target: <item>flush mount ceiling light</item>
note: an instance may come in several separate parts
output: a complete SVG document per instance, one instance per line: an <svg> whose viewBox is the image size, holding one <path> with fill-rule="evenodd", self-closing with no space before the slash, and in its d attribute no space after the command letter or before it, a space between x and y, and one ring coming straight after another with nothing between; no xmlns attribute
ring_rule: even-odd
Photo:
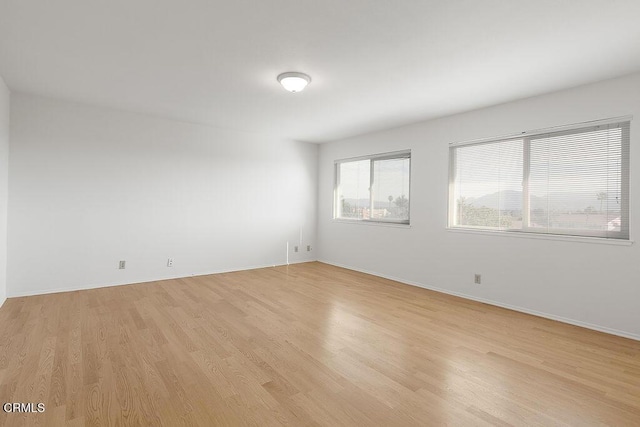
<svg viewBox="0 0 640 427"><path fill-rule="evenodd" d="M278 82L288 91L293 93L300 92L311 82L311 77L306 74L298 72L287 72L280 74L277 78Z"/></svg>

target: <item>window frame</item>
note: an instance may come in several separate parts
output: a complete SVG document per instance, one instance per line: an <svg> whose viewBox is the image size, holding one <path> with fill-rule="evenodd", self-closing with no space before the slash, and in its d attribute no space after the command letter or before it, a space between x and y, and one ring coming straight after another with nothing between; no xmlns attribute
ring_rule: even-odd
<svg viewBox="0 0 640 427"><path fill-rule="evenodd" d="M606 119L535 130L509 135L449 144L449 179L447 221L447 229L458 231L467 231L525 235L588 238L626 242L631 241L630 212L630 205L629 201L630 193L630 142L631 116L625 116ZM593 231L557 228L552 230L530 226L530 196L529 187L531 167L531 141L542 138L546 135L576 134L586 132L595 131L601 126L618 125L622 131L621 140L621 207L620 218L621 224L620 231ZM491 227L455 225L456 205L455 195L456 163L456 151L459 147L514 141L523 141L522 221L522 229L500 229Z"/></svg>
<svg viewBox="0 0 640 427"><path fill-rule="evenodd" d="M370 155L368 155L334 160L334 185L333 208L333 220L342 222L357 223L379 224L384 225L401 225L406 226L410 225L411 213L411 149L397 151ZM340 178L340 164L368 160L370 161L369 180L369 209L373 213L375 193L372 190L375 180L374 170L376 161L391 160L408 158L409 162L408 203L408 220L386 219L377 218L375 219L353 218L343 217L339 216L340 212L339 194Z"/></svg>

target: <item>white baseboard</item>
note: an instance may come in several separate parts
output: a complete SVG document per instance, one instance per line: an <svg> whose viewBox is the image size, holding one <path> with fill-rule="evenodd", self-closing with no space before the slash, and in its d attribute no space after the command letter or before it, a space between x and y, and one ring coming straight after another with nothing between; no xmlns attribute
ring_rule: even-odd
<svg viewBox="0 0 640 427"><path fill-rule="evenodd" d="M15 298L32 296L59 293L95 289L118 286L123 286L135 284L153 282L176 279L201 276L250 270L282 266L317 261L314 259L309 260L300 260L292 262L288 264L270 264L250 266L225 270L218 270L206 272L200 272L187 275L176 275L157 278L146 278L130 282L118 282L86 285L75 287L66 287L50 289L11 293L7 298Z"/></svg>
<svg viewBox="0 0 640 427"><path fill-rule="evenodd" d="M317 261L327 264L395 281L401 283L426 289L463 298L516 311L565 323L593 330L627 338L640 341L640 335L638 334L602 326L574 319L567 318L548 313L517 306L453 291L448 290L400 278L336 263L329 261L320 259Z"/></svg>

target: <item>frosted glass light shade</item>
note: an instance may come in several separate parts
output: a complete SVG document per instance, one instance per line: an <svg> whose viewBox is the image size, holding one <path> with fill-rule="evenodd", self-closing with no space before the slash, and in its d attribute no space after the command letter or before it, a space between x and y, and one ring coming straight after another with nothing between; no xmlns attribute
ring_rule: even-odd
<svg viewBox="0 0 640 427"><path fill-rule="evenodd" d="M311 77L303 73L297 72L287 72L279 75L277 79L284 88L288 91L294 93L302 91L311 81Z"/></svg>

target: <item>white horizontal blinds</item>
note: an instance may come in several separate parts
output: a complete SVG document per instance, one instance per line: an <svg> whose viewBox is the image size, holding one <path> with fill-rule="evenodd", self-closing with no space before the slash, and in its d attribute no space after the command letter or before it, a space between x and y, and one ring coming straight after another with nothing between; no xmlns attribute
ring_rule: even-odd
<svg viewBox="0 0 640 427"><path fill-rule="evenodd" d="M629 239L629 154L630 124L625 118L615 122L611 120L547 131L524 132L521 136L499 140L451 145L450 212L450 225L458 227L625 239Z"/></svg>
<svg viewBox="0 0 640 427"><path fill-rule="evenodd" d="M523 218L522 214L523 152L523 139L508 140L452 147L453 164L453 197L451 209L452 215L451 221L454 226L500 230L521 229Z"/></svg>
<svg viewBox="0 0 640 427"><path fill-rule="evenodd" d="M359 219L368 219L370 207L370 196L369 192L370 184L370 159L361 160L337 163L337 197L336 218Z"/></svg>
<svg viewBox="0 0 640 427"><path fill-rule="evenodd" d="M530 138L529 199L529 222L527 231L557 234L591 236L628 239L628 202L626 198L627 191L623 184L628 176L629 122L597 126L534 136Z"/></svg>
<svg viewBox="0 0 640 427"><path fill-rule="evenodd" d="M372 194L373 205L371 215L372 219L384 221L405 222L409 222L409 195L410 173L410 157L373 160L373 171Z"/></svg>

